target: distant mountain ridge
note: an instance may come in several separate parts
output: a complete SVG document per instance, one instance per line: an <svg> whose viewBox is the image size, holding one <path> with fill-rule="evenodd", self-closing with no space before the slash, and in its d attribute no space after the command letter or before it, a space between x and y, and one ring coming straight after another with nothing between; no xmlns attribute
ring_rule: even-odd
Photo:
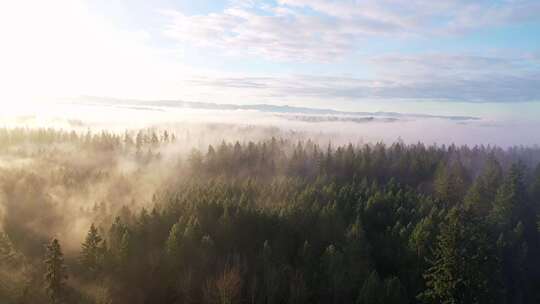
<svg viewBox="0 0 540 304"><path fill-rule="evenodd" d="M114 106L123 106L135 109L148 110L156 110L150 107L159 107L182 108L210 110L251 110L270 113L287 114L326 115L336 115L381 117L402 118L427 118L444 119L458 121L480 120L482 118L471 116L462 116L440 115L409 113L389 112L381 112L383 111L374 112L340 111L340 110L302 107L283 105L259 104L242 105L236 104L223 104L203 102L194 102L178 100L142 100L122 99L88 96L83 96L74 100L70 99L71 103L88 104Z"/></svg>

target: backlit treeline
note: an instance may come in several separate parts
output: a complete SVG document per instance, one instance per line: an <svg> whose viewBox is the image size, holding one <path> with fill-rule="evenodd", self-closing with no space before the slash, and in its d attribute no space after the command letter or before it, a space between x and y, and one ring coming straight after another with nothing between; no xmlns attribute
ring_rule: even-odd
<svg viewBox="0 0 540 304"><path fill-rule="evenodd" d="M0 130L3 159L21 154L35 161L0 169L0 209L3 231L0 235L0 299L7 303L211 303L509 303L538 303L540 299L540 208L540 149L519 147L504 150L496 147L406 145L402 143L340 146L308 140L298 141L285 137L272 137L251 142L219 141L206 149L143 161L138 155L150 150L152 155L171 154L171 147L186 145L182 137L170 132L151 130L121 134L106 133L84 134L46 130ZM73 218L85 218L84 232L75 246L68 246L60 224L72 223ZM84 155L83 159L107 156L107 161L82 166L70 161L60 161L74 153ZM58 205L57 197L69 198L69 202L54 212L33 213L35 208ZM102 193L96 203L89 200L95 193L99 188ZM141 203L141 186L149 198ZM35 229L36 225L47 228L45 234ZM154 182L160 186L143 188ZM79 204L73 211L69 204Z"/></svg>
<svg viewBox="0 0 540 304"><path fill-rule="evenodd" d="M89 130L86 132L67 131L57 130L52 128L46 129L38 129L18 128L14 129L0 128L0 143L3 148L20 145L25 143L34 144L54 144L61 143L82 144L103 150L112 149L123 147L128 148L133 146L139 149L144 147L153 146L166 143L174 143L176 140L176 135L167 130L159 131L151 129L140 130L136 132L129 132L127 131L123 134L112 133L107 131L93 132Z"/></svg>

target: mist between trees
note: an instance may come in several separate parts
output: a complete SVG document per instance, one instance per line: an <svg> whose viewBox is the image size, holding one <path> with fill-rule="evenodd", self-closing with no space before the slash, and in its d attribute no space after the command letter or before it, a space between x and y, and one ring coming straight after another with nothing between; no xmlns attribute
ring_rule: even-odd
<svg viewBox="0 0 540 304"><path fill-rule="evenodd" d="M147 129L122 133L61 131L53 129L0 129L0 303L386 303L540 303L540 238L538 220L540 197L540 149L525 147L502 149L497 147L411 144L344 144L342 139L316 138L264 128L235 128L212 124L200 130Z"/></svg>

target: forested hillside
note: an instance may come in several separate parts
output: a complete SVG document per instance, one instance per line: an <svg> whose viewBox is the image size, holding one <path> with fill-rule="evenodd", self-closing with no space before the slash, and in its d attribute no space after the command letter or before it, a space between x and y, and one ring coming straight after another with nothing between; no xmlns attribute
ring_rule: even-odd
<svg viewBox="0 0 540 304"><path fill-rule="evenodd" d="M540 303L540 148L519 147L503 149L497 147L411 144L351 144L341 146L309 139L299 140L287 136L265 137L256 141L219 141L203 149L192 149L194 138L171 131L150 129L122 134L99 132L78 133L49 129L0 129L0 303L266 303L336 303L381 304L404 303Z"/></svg>

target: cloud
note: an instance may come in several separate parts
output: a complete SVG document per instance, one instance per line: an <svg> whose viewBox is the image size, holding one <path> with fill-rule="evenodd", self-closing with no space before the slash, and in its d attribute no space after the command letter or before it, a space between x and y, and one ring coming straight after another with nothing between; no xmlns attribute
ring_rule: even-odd
<svg viewBox="0 0 540 304"><path fill-rule="evenodd" d="M0 2L0 32L2 39L0 104L9 105L4 112L16 107L25 108L19 95L52 96L94 95L154 99L183 99L200 101L246 103L282 103L321 101L369 99L420 99L480 102L491 101L540 101L540 53L530 50L528 55L504 55L427 53L414 55L386 54L374 57L350 56L347 63L359 68L361 77L326 77L340 66L322 65L309 67L317 76L288 74L298 66L274 66L270 69L215 65L216 57L206 54L209 62L191 61L190 53L178 54L177 49L155 43L153 28L123 28L118 23L92 11L88 0L22 0L13 2ZM486 1L368 0L364 1L342 0L280 0L264 3L252 0L234 0L226 9L211 13L192 15L176 10L161 11L167 18L166 34L176 40L213 50L217 53L254 54L258 57L290 61L331 61L355 50L371 36L404 39L413 36L448 34L500 24L527 22L538 13L540 2L521 0L490 2Z"/></svg>
<svg viewBox="0 0 540 304"><path fill-rule="evenodd" d="M280 4L292 7L309 8L320 13L337 17L342 19L353 18L361 18L391 24L401 32L417 33L436 32L457 32L489 26L500 25L507 23L524 22L535 19L540 9L540 2L532 0L504 1L492 1L484 0L478 1L456 0L441 0L437 1L423 0L379 0L365 1L343 0L338 1L326 0L278 0Z"/></svg>
<svg viewBox="0 0 540 304"><path fill-rule="evenodd" d="M240 53L244 52L275 59L283 59L322 60L342 55L352 47L353 40L349 33L334 30L334 21L317 16L297 15L284 10L273 15L261 15L243 8L232 8L219 13L204 15L188 16L176 11L167 11L161 12L170 17L171 21L164 33L169 37L201 47L208 47L217 48L230 53Z"/></svg>
<svg viewBox="0 0 540 304"><path fill-rule="evenodd" d="M187 15L182 12L173 10L160 11L169 19L164 33L169 37L198 46L215 48L232 53L247 53L279 60L326 61L336 59L357 48L360 43L371 37L400 38L462 34L474 30L509 24L524 23L535 19L540 13L540 2L532 0L502 1L428 0L372 0L364 1L342 0L279 0L274 4L258 1L235 1L233 5L223 11L199 15Z"/></svg>
<svg viewBox="0 0 540 304"><path fill-rule="evenodd" d="M197 78L190 81L193 85L243 90L250 90L257 93L275 98L286 97L309 97L325 99L339 98L348 100L365 99L403 99L472 102L521 102L540 101L540 71L529 66L533 65L526 56L512 58L434 53L415 55L388 55L373 57L364 60L364 64L373 66L376 71L374 75L365 78L349 77L310 76L300 75L282 78L272 77Z"/></svg>

